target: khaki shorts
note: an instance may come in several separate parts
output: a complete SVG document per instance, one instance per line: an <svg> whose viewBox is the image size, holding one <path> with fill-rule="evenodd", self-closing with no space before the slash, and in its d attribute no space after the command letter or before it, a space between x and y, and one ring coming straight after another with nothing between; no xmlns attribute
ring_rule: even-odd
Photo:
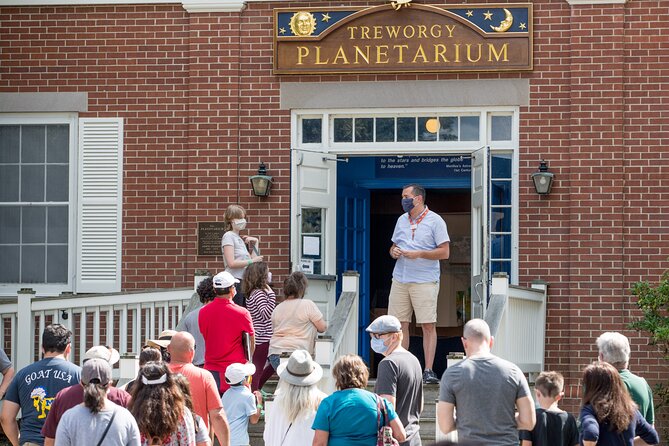
<svg viewBox="0 0 669 446"><path fill-rule="evenodd" d="M413 311L416 315L416 321L418 324L427 323L436 323L437 319L437 302L439 290L439 282L415 283L402 283L393 279L389 299L388 314L396 317L402 322L411 322Z"/></svg>

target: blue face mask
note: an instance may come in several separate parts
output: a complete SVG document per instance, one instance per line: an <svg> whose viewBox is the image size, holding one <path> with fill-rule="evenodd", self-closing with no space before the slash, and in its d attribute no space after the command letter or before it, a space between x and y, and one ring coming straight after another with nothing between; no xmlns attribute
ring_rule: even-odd
<svg viewBox="0 0 669 446"><path fill-rule="evenodd" d="M405 213L406 212L410 212L414 207L413 198L403 198L402 201L402 207Z"/></svg>
<svg viewBox="0 0 669 446"><path fill-rule="evenodd" d="M376 353L383 354L387 351L388 347L384 344L384 340L382 339L372 338L371 341L371 346L372 350L376 352Z"/></svg>

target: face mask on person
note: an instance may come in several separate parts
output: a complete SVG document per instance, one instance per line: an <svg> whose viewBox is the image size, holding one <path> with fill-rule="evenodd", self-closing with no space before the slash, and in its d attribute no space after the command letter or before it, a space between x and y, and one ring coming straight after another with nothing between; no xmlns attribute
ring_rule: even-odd
<svg viewBox="0 0 669 446"><path fill-rule="evenodd" d="M372 350L376 352L376 353L383 354L388 350L388 346L386 345L385 344L383 339L381 338L372 338L371 341L371 346Z"/></svg>
<svg viewBox="0 0 669 446"><path fill-rule="evenodd" d="M232 220L232 225L234 230L235 229L239 231L245 229L247 223L246 219L234 219L236 220Z"/></svg>
<svg viewBox="0 0 669 446"><path fill-rule="evenodd" d="M414 207L413 198L403 198L402 201L402 207L405 213L406 212L410 212Z"/></svg>

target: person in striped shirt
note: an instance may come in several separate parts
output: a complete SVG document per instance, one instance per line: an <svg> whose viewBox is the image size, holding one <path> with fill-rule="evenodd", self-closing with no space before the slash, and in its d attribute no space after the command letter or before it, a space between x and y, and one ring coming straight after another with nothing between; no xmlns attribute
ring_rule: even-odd
<svg viewBox="0 0 669 446"><path fill-rule="evenodd" d="M256 367L256 371L252 378L251 387L253 391L259 390L275 371L268 361L269 343L272 336L272 325L271 316L276 304L276 295L268 283L269 272L267 264L262 261L249 265L245 270L242 283L242 288L246 297L246 306L251 315L254 328L256 345L252 360Z"/></svg>

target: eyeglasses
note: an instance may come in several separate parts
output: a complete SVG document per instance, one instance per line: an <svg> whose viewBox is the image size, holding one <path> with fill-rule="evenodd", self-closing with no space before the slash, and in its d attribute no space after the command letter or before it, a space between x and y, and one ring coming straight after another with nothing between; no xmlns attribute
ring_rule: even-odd
<svg viewBox="0 0 669 446"><path fill-rule="evenodd" d="M391 333L370 333L371 337L376 338L374 339L379 339L383 336L390 334Z"/></svg>

